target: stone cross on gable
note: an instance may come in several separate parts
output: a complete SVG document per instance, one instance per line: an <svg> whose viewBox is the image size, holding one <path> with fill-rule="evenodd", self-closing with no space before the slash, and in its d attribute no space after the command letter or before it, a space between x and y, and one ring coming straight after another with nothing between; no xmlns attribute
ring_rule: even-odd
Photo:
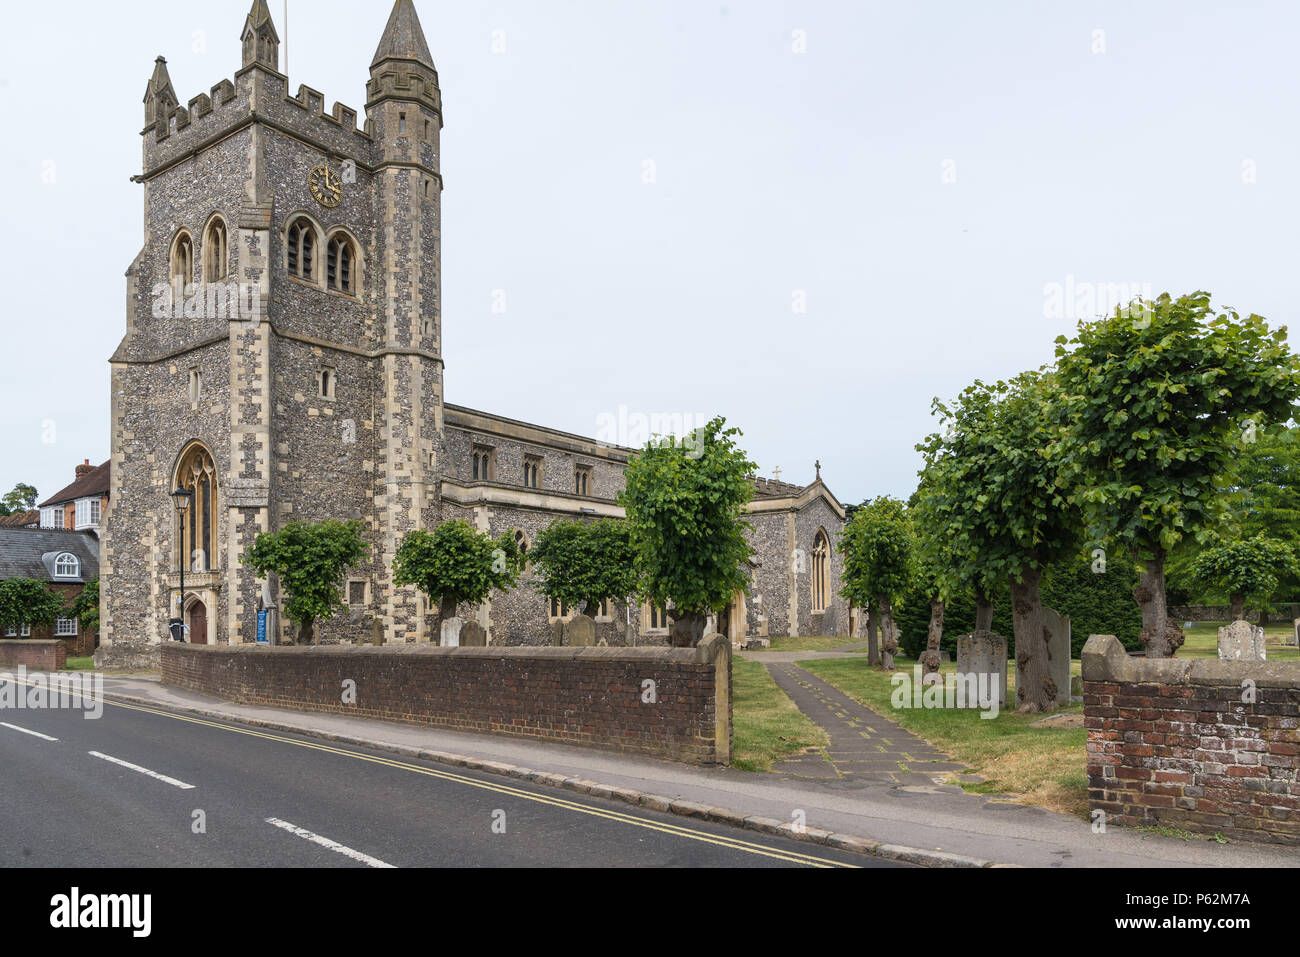
<svg viewBox="0 0 1300 957"><path fill-rule="evenodd" d="M821 477L820 474L821 464L818 459L815 463L816 475L816 479L820 481Z"/></svg>
<svg viewBox="0 0 1300 957"><path fill-rule="evenodd" d="M779 466L773 469L773 476L775 481L780 481L781 470Z"/></svg>

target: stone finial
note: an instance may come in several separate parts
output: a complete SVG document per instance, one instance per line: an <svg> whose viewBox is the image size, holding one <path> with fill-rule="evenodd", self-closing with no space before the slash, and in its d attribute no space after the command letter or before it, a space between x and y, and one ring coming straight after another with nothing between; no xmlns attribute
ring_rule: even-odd
<svg viewBox="0 0 1300 957"><path fill-rule="evenodd" d="M243 56L241 65L245 68L256 64L278 72L279 61L278 56L280 41L265 0L254 0L241 35Z"/></svg>
<svg viewBox="0 0 1300 957"><path fill-rule="evenodd" d="M171 109L179 104L171 82L164 57L160 56L156 58L154 71L148 83L143 100L145 107L145 121L146 127L164 118Z"/></svg>

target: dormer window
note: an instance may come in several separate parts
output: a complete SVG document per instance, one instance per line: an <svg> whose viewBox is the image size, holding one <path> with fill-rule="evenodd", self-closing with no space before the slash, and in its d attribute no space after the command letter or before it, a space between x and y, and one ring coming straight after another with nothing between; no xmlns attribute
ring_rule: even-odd
<svg viewBox="0 0 1300 957"><path fill-rule="evenodd" d="M80 574L80 561L74 554L64 552L57 556L55 563L55 578L77 578Z"/></svg>

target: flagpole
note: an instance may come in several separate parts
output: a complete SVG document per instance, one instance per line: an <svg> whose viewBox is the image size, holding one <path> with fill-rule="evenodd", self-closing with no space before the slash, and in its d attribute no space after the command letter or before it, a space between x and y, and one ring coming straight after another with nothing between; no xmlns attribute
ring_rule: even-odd
<svg viewBox="0 0 1300 957"><path fill-rule="evenodd" d="M289 74L289 32L288 9L288 0L284 0L284 18L285 40L285 67L284 72L287 77Z"/></svg>

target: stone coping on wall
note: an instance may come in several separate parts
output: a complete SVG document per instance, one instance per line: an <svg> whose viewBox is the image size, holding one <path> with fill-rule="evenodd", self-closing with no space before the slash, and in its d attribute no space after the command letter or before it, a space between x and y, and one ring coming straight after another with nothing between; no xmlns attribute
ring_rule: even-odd
<svg viewBox="0 0 1300 957"><path fill-rule="evenodd" d="M1081 652L1082 676L1085 682L1105 682L1147 684L1239 685L1247 677L1258 687L1300 688L1300 661L1235 661L1212 659L1160 659L1131 657L1114 635L1091 635Z"/></svg>
<svg viewBox="0 0 1300 957"><path fill-rule="evenodd" d="M249 643L230 645L197 645L186 643L175 643L168 646L204 654L227 655L249 654L258 655L278 655L310 654L317 655L440 656L462 658L544 659L549 660L584 659L646 660L711 664L718 655L718 647L726 643L726 638L714 635L704 638L696 648L671 648L660 646L603 647L599 646L568 647L534 646L446 647L429 643L409 643L402 645L286 645L272 646Z"/></svg>

